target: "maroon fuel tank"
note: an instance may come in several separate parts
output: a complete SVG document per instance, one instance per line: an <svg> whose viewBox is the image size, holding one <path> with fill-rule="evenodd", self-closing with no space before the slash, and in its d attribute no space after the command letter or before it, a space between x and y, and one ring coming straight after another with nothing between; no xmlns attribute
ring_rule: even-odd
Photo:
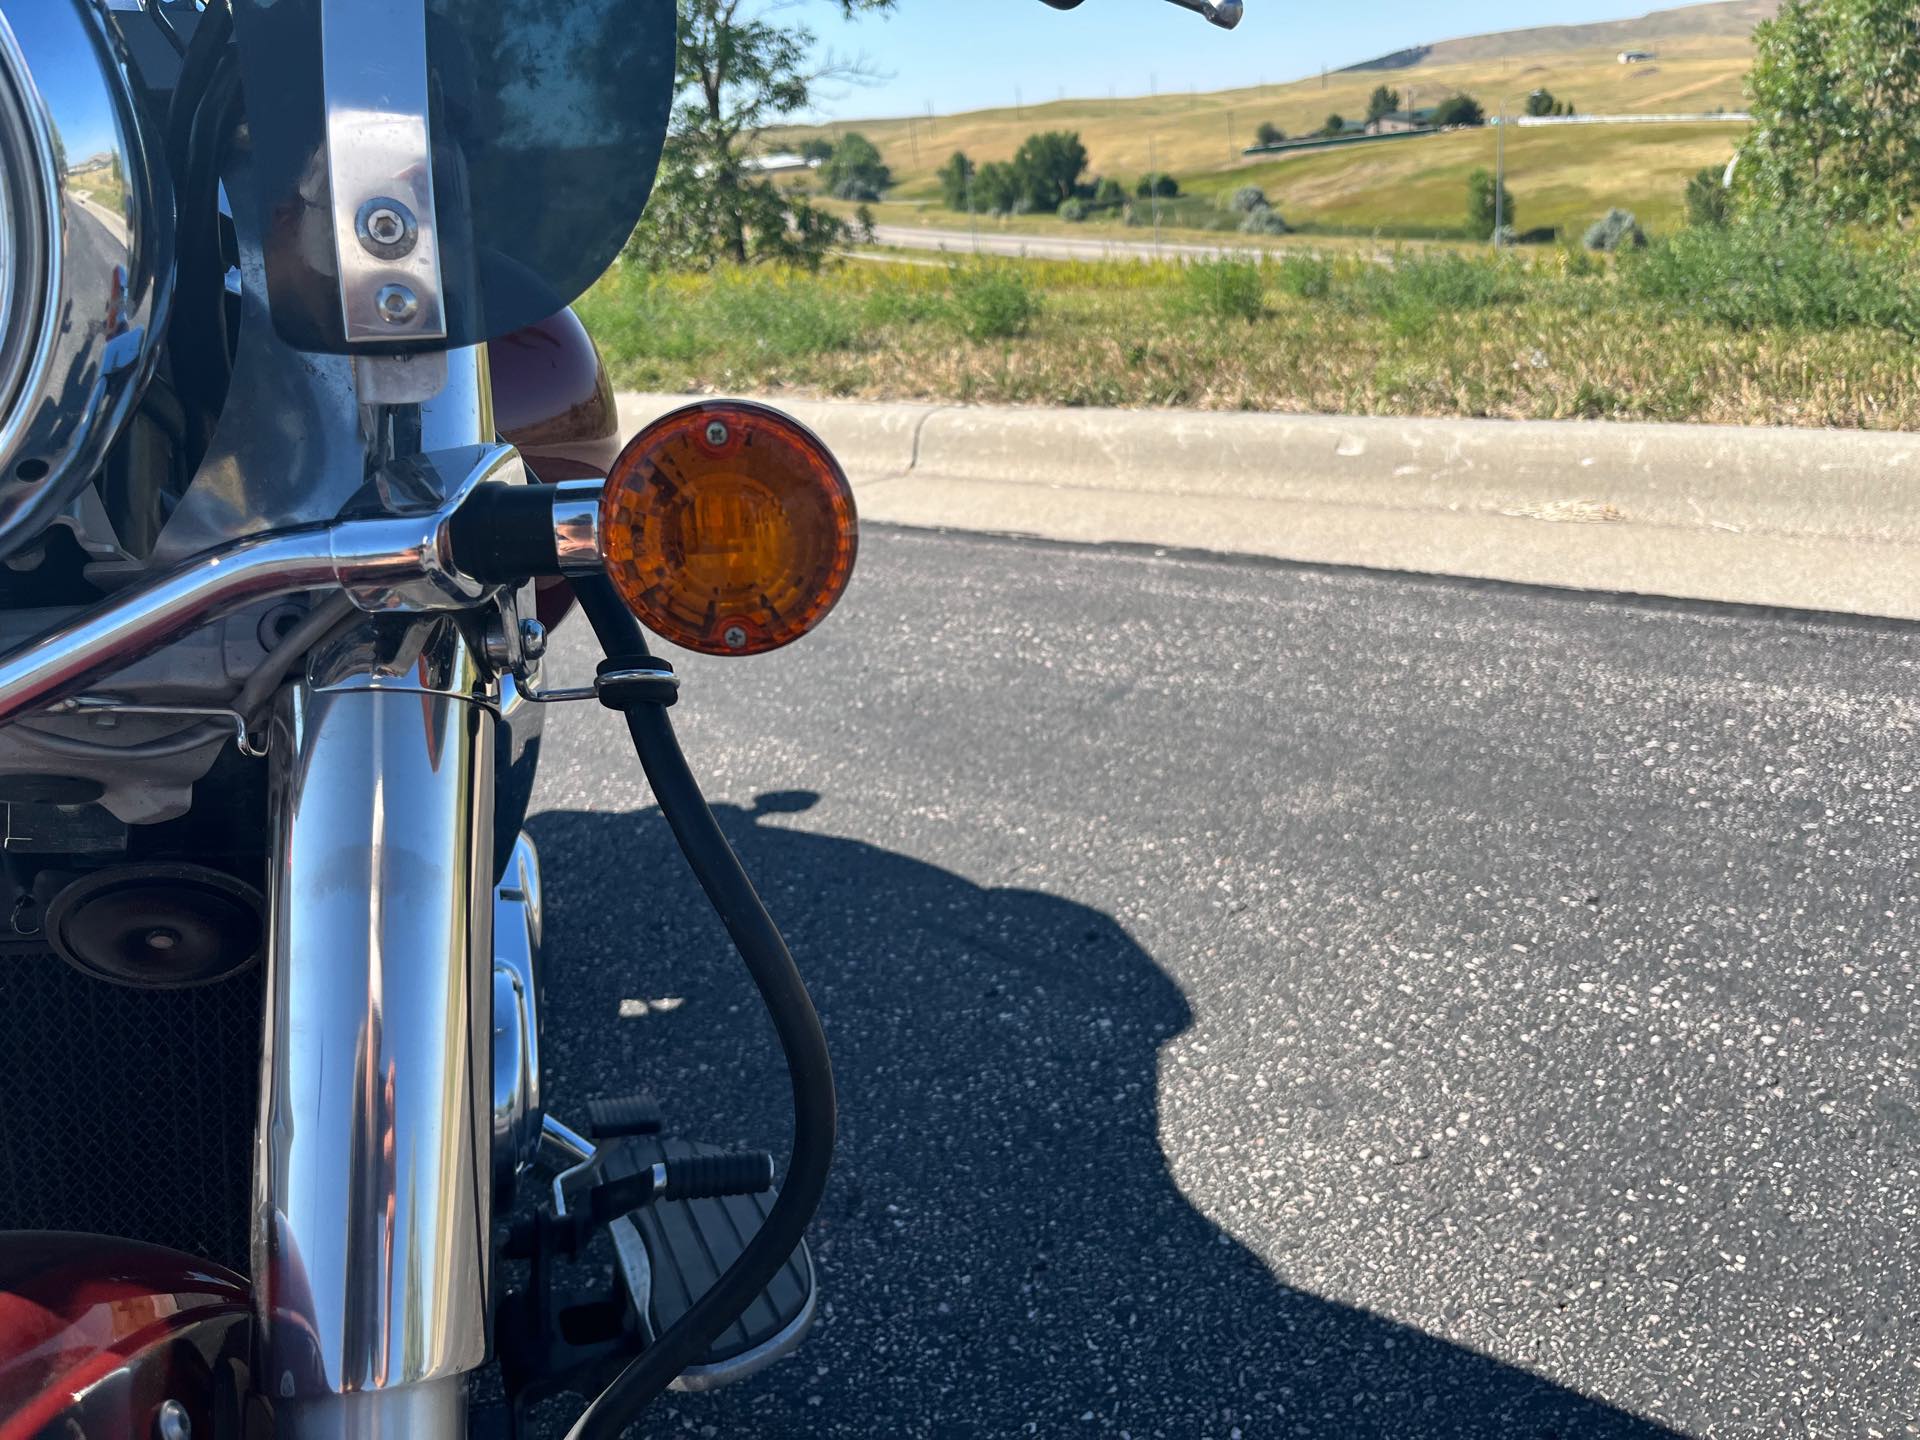
<svg viewBox="0 0 1920 1440"><path fill-rule="evenodd" d="M496 427L503 438L520 450L535 478L546 483L607 477L624 444L611 379L588 333L570 307L537 324L488 343ZM572 587L563 581L543 581L538 588L538 617L551 630L570 612L573 602Z"/></svg>
<svg viewBox="0 0 1920 1440"><path fill-rule="evenodd" d="M536 476L544 482L605 477L623 446L613 386L593 342L573 311L568 308L540 323L491 342L488 347L496 425L503 438L519 449Z"/></svg>
<svg viewBox="0 0 1920 1440"><path fill-rule="evenodd" d="M132 1242L74 1234L0 1233L0 1440L50 1440L80 1435L90 1440L147 1440L158 1432L163 1408L174 1406L196 1434L264 1435L270 1421L249 1377L253 1310L245 1280L219 1267L186 1255Z"/></svg>

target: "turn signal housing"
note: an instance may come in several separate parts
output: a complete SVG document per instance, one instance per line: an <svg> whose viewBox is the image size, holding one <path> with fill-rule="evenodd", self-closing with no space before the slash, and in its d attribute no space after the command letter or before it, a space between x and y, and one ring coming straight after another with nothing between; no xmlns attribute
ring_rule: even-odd
<svg viewBox="0 0 1920 1440"><path fill-rule="evenodd" d="M614 466L602 495L600 522L606 573L635 616L661 638L690 651L717 656L758 656L787 646L815 629L837 604L851 580L859 540L854 496L844 471L823 442L807 428L773 408L745 401L700 402L661 418L632 439Z"/></svg>

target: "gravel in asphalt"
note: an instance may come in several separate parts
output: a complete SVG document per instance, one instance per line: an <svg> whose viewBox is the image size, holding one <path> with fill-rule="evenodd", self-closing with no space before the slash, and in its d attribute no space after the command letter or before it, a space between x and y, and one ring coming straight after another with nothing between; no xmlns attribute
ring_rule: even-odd
<svg viewBox="0 0 1920 1440"><path fill-rule="evenodd" d="M678 723L690 757L813 984L837 1052L845 1129L839 1169L814 1234L825 1289L820 1327L801 1355L729 1392L667 1399L642 1433L748 1437L1265 1436L1916 1435L1920 1371L1913 766L1920 665L1910 627L1213 558L873 530L848 601L806 645L759 662L690 661ZM576 707L551 722L535 819L547 886L546 1052L551 1108L577 1118L589 1096L650 1087L684 1133L719 1143L784 1144L785 1076L741 970L681 866L612 716ZM555 641L554 681L588 673L590 637L573 625Z"/></svg>

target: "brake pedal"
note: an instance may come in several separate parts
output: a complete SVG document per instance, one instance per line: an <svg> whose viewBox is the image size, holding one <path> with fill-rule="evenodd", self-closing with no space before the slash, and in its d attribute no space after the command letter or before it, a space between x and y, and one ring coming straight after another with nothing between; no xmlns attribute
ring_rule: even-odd
<svg viewBox="0 0 1920 1440"><path fill-rule="evenodd" d="M664 1117L655 1100L646 1094L589 1100L588 1106L588 1128L590 1136L597 1141L659 1135L664 1128Z"/></svg>
<svg viewBox="0 0 1920 1440"><path fill-rule="evenodd" d="M663 1198L609 1225L624 1285L643 1337L650 1342L675 1324L741 1254L771 1209L778 1192L712 1198ZM772 1283L737 1322L716 1341L705 1361L683 1373L672 1388L683 1391L708 1391L750 1377L798 1348L812 1326L817 1306L817 1282L810 1255L804 1242ZM614 1140L602 1155L603 1174L608 1182L636 1176L660 1166L689 1175L729 1156L727 1151L670 1137L647 1135Z"/></svg>

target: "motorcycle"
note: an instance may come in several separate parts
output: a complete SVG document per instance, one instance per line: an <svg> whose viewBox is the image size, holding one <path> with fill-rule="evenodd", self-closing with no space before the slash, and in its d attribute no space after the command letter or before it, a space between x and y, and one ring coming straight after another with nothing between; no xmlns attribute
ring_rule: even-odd
<svg viewBox="0 0 1920 1440"><path fill-rule="evenodd" d="M617 1436L665 1389L703 1390L751 1376L802 1344L819 1302L804 1237L832 1163L836 1105L827 1043L794 961L708 810L671 727L680 678L645 635L709 656L757 656L801 640L833 611L858 558L858 520L847 476L816 435L753 402L699 401L623 441L608 376L569 305L613 262L648 200L673 104L674 0L212 0L5 0L0 35L0 875L0 1439L516 1435L530 1403L562 1390L592 1397L572 1436ZM580 702L620 711L664 816L759 989L790 1068L795 1120L787 1163L679 1139L647 1096L604 1097L576 1130L545 1111L540 1087L540 860L524 832L547 710ZM541 667L551 629L578 609L608 655L589 686L549 688ZM610 1242L612 1284L575 1294L572 1261ZM1239 0L1172 0L1231 28ZM473 1403L473 1376L493 1367L504 1401Z"/></svg>

